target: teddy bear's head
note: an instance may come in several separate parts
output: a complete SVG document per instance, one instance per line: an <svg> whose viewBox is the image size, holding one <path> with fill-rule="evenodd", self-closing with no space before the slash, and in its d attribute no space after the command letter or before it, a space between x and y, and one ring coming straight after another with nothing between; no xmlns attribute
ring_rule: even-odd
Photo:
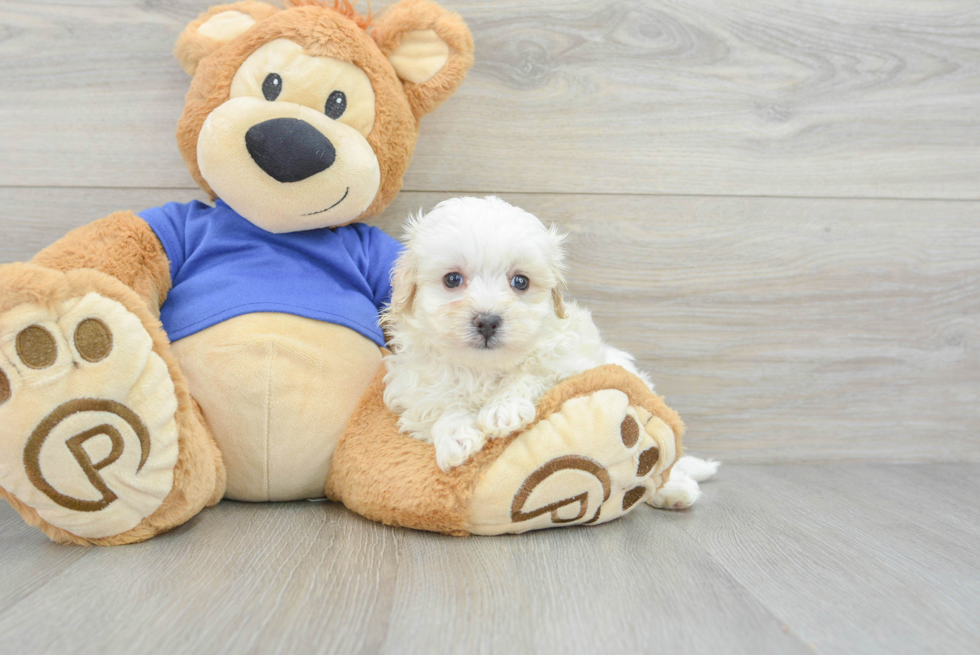
<svg viewBox="0 0 980 655"><path fill-rule="evenodd" d="M463 20L428 0L403 0L388 8L377 21L357 14L347 0L285 0L285 9L249 0L212 8L187 26L178 40L174 54L193 78L177 133L179 148L195 180L214 198L220 198L249 221L268 231L279 233L342 225L380 213L398 193L416 141L419 119L456 91L472 62L473 40Z"/></svg>

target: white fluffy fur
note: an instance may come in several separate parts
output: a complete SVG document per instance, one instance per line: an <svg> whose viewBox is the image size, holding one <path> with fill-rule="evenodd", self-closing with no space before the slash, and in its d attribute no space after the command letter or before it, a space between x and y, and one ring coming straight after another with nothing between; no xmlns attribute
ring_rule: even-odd
<svg viewBox="0 0 980 655"><path fill-rule="evenodd" d="M589 311L563 299L563 235L554 227L546 228L536 217L495 197L455 198L441 203L427 215L412 217L407 224L407 245L394 270L392 301L381 316L393 353L386 358L384 403L399 415L400 430L435 445L438 464L444 471L462 463L485 444L487 438L504 437L524 427L534 419L536 399L562 379L603 364L615 363L637 375L653 389L648 377L635 368L632 355L603 343ZM659 504L652 497L651 504L667 507L689 506L699 495L695 479L682 470L679 462L673 470L684 490ZM500 316L501 325L490 342L480 335L473 322L478 313ZM446 288L445 276L456 271L464 277L458 288ZM526 276L531 283L524 292L510 285L516 274Z"/></svg>

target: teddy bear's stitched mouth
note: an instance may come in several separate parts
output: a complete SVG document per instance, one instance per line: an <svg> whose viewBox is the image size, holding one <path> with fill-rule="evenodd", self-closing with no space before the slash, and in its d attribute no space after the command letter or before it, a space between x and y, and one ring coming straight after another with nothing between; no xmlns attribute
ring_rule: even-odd
<svg viewBox="0 0 980 655"><path fill-rule="evenodd" d="M350 187L347 187L342 197L336 202L332 205L324 209L314 212L303 214L303 216L310 216L320 214L330 210L334 208L344 201L349 193Z"/></svg>

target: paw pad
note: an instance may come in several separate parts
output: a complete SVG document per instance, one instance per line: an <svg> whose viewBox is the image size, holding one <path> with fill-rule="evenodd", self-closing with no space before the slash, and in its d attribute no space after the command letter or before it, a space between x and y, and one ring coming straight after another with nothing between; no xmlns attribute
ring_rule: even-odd
<svg viewBox="0 0 980 655"><path fill-rule="evenodd" d="M11 397L11 391L10 382L3 370L0 370L0 405L6 402Z"/></svg>
<svg viewBox="0 0 980 655"><path fill-rule="evenodd" d="M643 486L638 486L631 489L624 494L622 504L622 508L624 512L640 501L646 492L646 488Z"/></svg>
<svg viewBox="0 0 980 655"><path fill-rule="evenodd" d="M139 442L140 459L136 472L141 470L149 457L151 445L149 432L141 419L129 408L115 401L84 398L67 402L45 417L33 432L26 445L24 452L24 462L27 475L34 486L59 506L75 511L92 512L102 510L119 497L111 490L98 472L118 460L124 452L124 443L121 433L110 424L103 424L77 434L65 440L65 445L90 483L102 496L96 500L84 500L60 492L45 478L41 468L40 455L46 439L61 423L77 414L92 413L110 414L125 422L136 436ZM108 437L112 448L99 462L93 463L89 454L83 447L86 442L101 435Z"/></svg>
<svg viewBox="0 0 980 655"><path fill-rule="evenodd" d="M24 303L0 316L0 485L50 524L81 537L98 538L126 532L159 508L174 486L174 468L178 459L177 398L167 365L153 349L153 341L138 317L116 301L91 293L65 301L56 307Z"/></svg>
<svg viewBox="0 0 980 655"><path fill-rule="evenodd" d="M673 461L675 437L669 426L643 408L631 405L629 397L614 388L567 400L560 411L541 421L517 438L482 475L471 497L470 532L478 534L516 533L557 526L597 524L614 519L630 510L660 486L662 469Z"/></svg>
<svg viewBox="0 0 980 655"><path fill-rule="evenodd" d="M16 337L16 351L20 359L27 367L38 370L50 367L57 359L58 349L54 338L48 330L38 325L32 325L22 330Z"/></svg>
<svg viewBox="0 0 980 655"><path fill-rule="evenodd" d="M653 468L659 459L659 448L654 446L645 450L640 454L638 467L637 468L637 476L640 477L646 476Z"/></svg>
<svg viewBox="0 0 980 655"><path fill-rule="evenodd" d="M623 420L620 427L620 431L623 444L628 448L632 448L638 441L640 432L639 427L635 419L628 415Z"/></svg>
<svg viewBox="0 0 980 655"><path fill-rule="evenodd" d="M601 485L603 500L597 504L597 511L585 524L598 520L601 503L609 498L611 491L611 482L608 471L597 462L586 457L571 455L554 459L539 468L526 479L514 497L511 510L511 520L516 523L529 520L550 513L552 523L557 524L574 522L584 517L589 507L589 492L585 491L572 497L559 500L529 512L522 511L532 492L553 475L562 471L573 470L581 471L593 476ZM564 507L579 505L578 514L563 517L560 512Z"/></svg>
<svg viewBox="0 0 980 655"><path fill-rule="evenodd" d="M81 357L92 364L104 359L110 354L113 344L112 334L108 327L102 320L95 318L88 318L79 323L75 331L74 340L77 349Z"/></svg>

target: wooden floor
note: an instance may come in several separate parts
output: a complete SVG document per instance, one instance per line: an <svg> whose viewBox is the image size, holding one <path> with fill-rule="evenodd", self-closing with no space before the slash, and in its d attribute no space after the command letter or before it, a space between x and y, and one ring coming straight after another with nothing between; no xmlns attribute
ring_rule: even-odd
<svg viewBox="0 0 980 655"><path fill-rule="evenodd" d="M705 484L706 497L690 511L671 513L642 507L616 522L592 528L546 531L517 537L460 539L391 528L368 522L331 503L253 505L225 502L172 533L143 544L112 549L84 549L50 544L7 507L0 508L0 548L4 570L0 586L0 629L5 653L93 653L659 653L977 653L980 642L980 466L974 464L864 464L736 465L724 467L717 481Z"/></svg>
<svg viewBox="0 0 980 655"><path fill-rule="evenodd" d="M462 540L384 528L327 503L252 506L225 502L170 535L133 547L88 550L51 545L3 505L0 512L0 653L375 652L980 653L980 153L980 2L969 0L440 0L468 20L477 42L476 65L460 92L425 121L403 192L376 223L397 236L408 212L460 194L498 194L569 230L570 287L614 344L632 351L687 422L690 450L727 461L694 510L673 515L644 507L610 525L503 538ZM25 260L66 231L113 211L202 198L182 163L172 135L189 81L169 53L181 28L214 0L0 0L0 263Z"/></svg>

